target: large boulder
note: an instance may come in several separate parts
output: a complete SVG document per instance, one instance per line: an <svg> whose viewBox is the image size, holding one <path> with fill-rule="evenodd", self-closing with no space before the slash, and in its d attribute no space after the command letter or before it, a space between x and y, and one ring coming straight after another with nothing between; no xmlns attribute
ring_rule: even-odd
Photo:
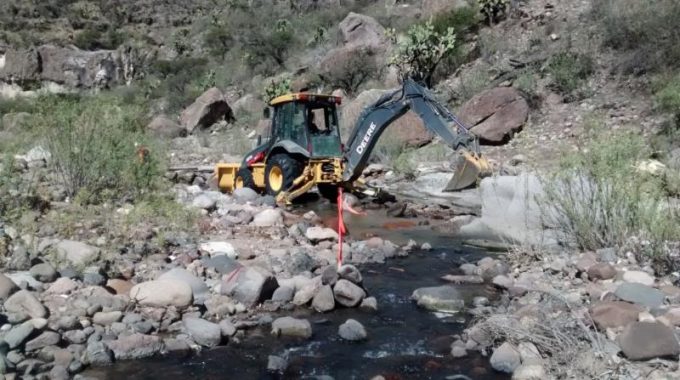
<svg viewBox="0 0 680 380"><path fill-rule="evenodd" d="M82 268L98 259L100 254L100 249L78 241L68 240L63 240L56 243L55 247L57 259L62 262L66 261L71 265L78 268Z"/></svg>
<svg viewBox="0 0 680 380"><path fill-rule="evenodd" d="M365 291L361 288L350 281L343 279L338 280L333 289L333 294L334 292L336 302L341 305L347 307L354 307L358 305L363 299L366 295Z"/></svg>
<svg viewBox="0 0 680 380"><path fill-rule="evenodd" d="M528 104L519 91L509 87L499 87L482 92L475 96L464 104L461 109L459 115L462 122L471 128L472 132L479 137L482 143L495 145L507 142L515 132L520 131L528 118L529 108Z"/></svg>
<svg viewBox="0 0 680 380"><path fill-rule="evenodd" d="M652 309L660 307L664 301L664 296L663 292L651 287L637 283L623 283L616 289L615 294L619 299L648 307Z"/></svg>
<svg viewBox="0 0 680 380"><path fill-rule="evenodd" d="M382 140L390 139L389 143L398 144L404 144L410 147L418 147L426 144L433 140L433 135L427 130L421 118L413 112L409 111L390 125L389 134L383 135ZM388 90L371 89L362 92L354 99L342 106L341 113L341 132L345 140L355 125L361 114L365 108L373 104L383 96L394 91Z"/></svg>
<svg viewBox="0 0 680 380"><path fill-rule="evenodd" d="M218 121L222 119L229 121L233 120L233 113L230 107L227 103L222 92L217 88L214 87L209 89L196 99L195 102L185 109L182 113L180 119L182 125L188 133L192 133L197 128L208 128Z"/></svg>
<svg viewBox="0 0 680 380"><path fill-rule="evenodd" d="M625 356L631 360L646 360L661 357L677 357L680 352L680 346L674 333L673 329L660 323L635 322L627 326L624 330L618 337L618 342Z"/></svg>
<svg viewBox="0 0 680 380"><path fill-rule="evenodd" d="M242 113L252 115L258 114L261 115L267 104L263 101L252 94L247 94L235 101L233 104L232 108L235 115L238 115Z"/></svg>
<svg viewBox="0 0 680 380"><path fill-rule="evenodd" d="M221 287L222 294L227 295L247 306L254 306L266 300L271 298L278 285L276 278L270 273L263 269L258 267L241 267L232 272L223 276Z"/></svg>
<svg viewBox="0 0 680 380"><path fill-rule="evenodd" d="M186 135L186 130L176 122L166 116L162 115L158 115L147 125L147 129L153 134L159 137L172 138L180 137Z"/></svg>
<svg viewBox="0 0 680 380"><path fill-rule="evenodd" d="M183 282L190 286L192 290L194 304L202 305L209 296L209 289L205 282L199 278L198 278L185 269L181 268L173 268L159 276L157 280L170 281L178 281Z"/></svg>
<svg viewBox="0 0 680 380"><path fill-rule="evenodd" d="M529 245L542 246L550 249L557 246L557 235L554 231L545 229L546 211L537 201L545 195L542 184L538 177L532 174L525 173L518 176L509 176L487 177L482 180L479 189L482 201L481 217L474 220L470 223L461 226L457 236L465 240L492 242L493 244L509 246L516 245Z"/></svg>
<svg viewBox="0 0 680 380"><path fill-rule="evenodd" d="M377 47L385 46L387 40L385 28L372 17L361 14L350 12L339 24L342 41L345 45L355 45Z"/></svg>
<svg viewBox="0 0 680 380"><path fill-rule="evenodd" d="M130 297L142 305L146 306L163 307L174 306L182 308L191 305L193 296L192 287L185 282L176 280L158 280L140 283L134 286L130 291Z"/></svg>
<svg viewBox="0 0 680 380"><path fill-rule="evenodd" d="M9 49L4 54L0 54L0 74L0 79L8 82L15 81L30 81L39 79L41 70L40 57L36 48L28 49Z"/></svg>

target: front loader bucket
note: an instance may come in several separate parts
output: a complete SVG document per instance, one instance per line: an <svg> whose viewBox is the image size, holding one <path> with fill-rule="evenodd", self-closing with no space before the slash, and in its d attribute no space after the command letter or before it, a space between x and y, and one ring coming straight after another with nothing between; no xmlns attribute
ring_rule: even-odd
<svg viewBox="0 0 680 380"><path fill-rule="evenodd" d="M488 160L480 154L477 154L466 151L459 154L456 159L455 168L455 173L443 191L449 192L464 189L471 186L476 183L478 179L491 175L491 169Z"/></svg>

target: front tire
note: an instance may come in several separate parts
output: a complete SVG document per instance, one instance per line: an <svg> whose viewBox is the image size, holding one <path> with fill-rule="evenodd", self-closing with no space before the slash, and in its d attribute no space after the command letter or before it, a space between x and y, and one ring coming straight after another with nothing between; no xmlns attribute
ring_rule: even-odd
<svg viewBox="0 0 680 380"><path fill-rule="evenodd" d="M265 174L265 179L266 191L268 195L276 196L280 193L289 189L293 184L294 180L302 174L303 168L302 164L292 157L286 154L276 154L269 159L266 165Z"/></svg>

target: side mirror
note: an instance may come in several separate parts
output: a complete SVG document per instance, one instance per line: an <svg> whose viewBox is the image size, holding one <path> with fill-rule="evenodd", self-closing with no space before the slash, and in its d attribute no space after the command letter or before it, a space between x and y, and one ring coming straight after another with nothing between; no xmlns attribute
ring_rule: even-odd
<svg viewBox="0 0 680 380"><path fill-rule="evenodd" d="M257 137L257 146L263 145L262 144L262 135L258 134Z"/></svg>
<svg viewBox="0 0 680 380"><path fill-rule="evenodd" d="M263 110L263 118L266 119L270 119L271 115L271 111L269 107L265 107Z"/></svg>

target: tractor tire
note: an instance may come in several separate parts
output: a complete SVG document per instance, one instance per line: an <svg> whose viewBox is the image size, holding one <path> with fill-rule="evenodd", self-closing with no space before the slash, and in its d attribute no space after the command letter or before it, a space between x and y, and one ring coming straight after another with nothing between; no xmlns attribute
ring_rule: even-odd
<svg viewBox="0 0 680 380"><path fill-rule="evenodd" d="M318 184L317 186L319 194L324 198L328 200L333 204L337 203L338 191L338 187L337 185L327 184Z"/></svg>
<svg viewBox="0 0 680 380"><path fill-rule="evenodd" d="M234 188L241 188L245 187L250 188L257 191L257 189L253 177L252 171L247 168L241 168L237 171L236 178L234 184Z"/></svg>
<svg viewBox="0 0 680 380"><path fill-rule="evenodd" d="M266 165L265 172L266 193L275 197L281 192L288 190L292 185L295 179L301 175L303 171L303 166L301 162L286 154L276 154L269 159Z"/></svg>

